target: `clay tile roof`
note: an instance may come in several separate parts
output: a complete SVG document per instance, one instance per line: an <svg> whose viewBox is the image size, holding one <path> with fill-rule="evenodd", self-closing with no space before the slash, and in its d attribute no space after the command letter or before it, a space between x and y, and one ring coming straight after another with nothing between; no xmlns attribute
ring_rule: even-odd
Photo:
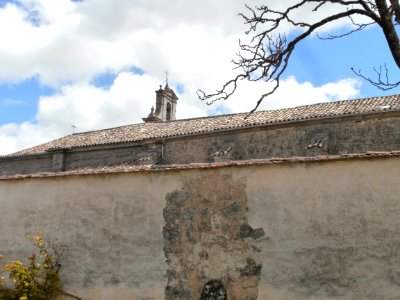
<svg viewBox="0 0 400 300"><path fill-rule="evenodd" d="M200 118L186 119L163 122L145 123L129 125L113 128L95 131L86 132L69 135L53 141L8 155L9 156L18 156L45 153L52 150L62 149L131 142L135 142L196 134L214 132L239 128L261 126L271 124L322 118L336 116L353 115L386 111L396 111L400 110L400 95L378 97L331 102L274 110L258 111L245 118L247 114L243 113Z"/></svg>

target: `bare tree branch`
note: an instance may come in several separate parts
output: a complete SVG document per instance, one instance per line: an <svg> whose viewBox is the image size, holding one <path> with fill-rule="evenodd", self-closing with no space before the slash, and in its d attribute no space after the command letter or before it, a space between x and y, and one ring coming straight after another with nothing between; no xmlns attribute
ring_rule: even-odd
<svg viewBox="0 0 400 300"><path fill-rule="evenodd" d="M381 27L383 31L393 58L399 68L400 68L400 41L397 32L393 23L393 16L390 11L387 5L386 0L375 0L376 5L381 19Z"/></svg>
<svg viewBox="0 0 400 300"><path fill-rule="evenodd" d="M389 9L390 13L391 14L395 16L396 25L400 23L400 8L399 1L397 0L390 0L391 5Z"/></svg>
<svg viewBox="0 0 400 300"><path fill-rule="evenodd" d="M349 18L354 26L355 28L344 33L338 35L328 34L328 36L324 37L317 33L318 38L324 40L329 40L341 38L352 34L356 32L360 31L371 25L375 24L375 22L371 22L362 24L356 23L350 15Z"/></svg>
<svg viewBox="0 0 400 300"><path fill-rule="evenodd" d="M377 77L376 79L372 79L372 78L363 74L361 70L356 71L352 67L351 70L358 76L369 82L371 84L379 89L386 91L397 87L400 86L400 80L396 82L390 82L389 77L389 71L386 64L384 66L384 72L381 65L378 69L374 68L374 72L375 72Z"/></svg>
<svg viewBox="0 0 400 300"><path fill-rule="evenodd" d="M400 41L394 26L400 21L400 8L398 0L390 0L390 6L387 5L386 0L303 0L282 10L275 10L266 5L253 8L246 5L247 13L239 13L248 27L246 33L250 38L248 43L239 41L239 53L233 62L235 69L240 70L238 75L224 84L221 89L209 94L201 90L197 91L197 96L208 104L221 100L226 100L234 94L241 80L271 82L273 86L258 99L254 108L251 112L255 111L264 100L279 88L281 77L287 68L292 54L295 48L303 39L307 38L327 24L350 17L354 28L344 33L336 35L329 34L321 39L334 39L346 36L362 30L371 25L376 24L382 28L393 58L400 69ZM298 20L297 10L302 9L308 9L312 12L316 12L324 6L334 6L336 13L325 16L314 22L307 20ZM390 83L385 71L380 70L375 72L377 76L376 80L364 75L359 71L354 73L376 86L391 88L398 86L398 82ZM290 39L279 30L286 23L298 29L293 32L300 32ZM371 21L363 23L354 22L354 16L363 16Z"/></svg>

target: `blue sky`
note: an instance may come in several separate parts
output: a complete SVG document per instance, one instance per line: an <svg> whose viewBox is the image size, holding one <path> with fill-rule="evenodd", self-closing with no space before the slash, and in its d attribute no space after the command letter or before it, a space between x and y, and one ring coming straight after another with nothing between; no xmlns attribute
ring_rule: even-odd
<svg viewBox="0 0 400 300"><path fill-rule="evenodd" d="M258 97L268 89L268 83L243 83L231 100L209 106L197 99L196 90L200 88L211 92L235 74L230 61L238 50L238 38L245 38L243 34L246 28L237 13L243 10L243 0L205 0L200 3L196 0L157 0L151 1L119 0L117 5L113 0L85 0L81 1L61 0L0 0L0 129L0 154L9 153L72 133L72 124L78 131L93 130L138 122L150 112L150 108L155 104L155 90L165 82L165 68L170 73L169 84L179 93L178 117L182 118L247 111L252 109ZM399 75L391 57L380 29L376 27L371 27L363 31L337 40L321 40L315 37L302 41L295 50L279 90L259 109L270 109L322 102L399 93L398 88L384 93L353 74L349 68L361 69L365 74L373 74L373 68L387 63L394 79ZM264 2L256 0L248 0L248 5L253 6ZM337 24L335 30L340 32L347 24ZM308 19L318 17L305 12L301 15ZM267 1L272 5L283 5L281 1ZM285 26L286 33L291 34L289 28ZM113 17L108 14L112 9Z"/></svg>
<svg viewBox="0 0 400 300"><path fill-rule="evenodd" d="M51 95L55 92L54 88L41 84L35 76L18 83L4 83L0 85L0 125L11 123L21 123L25 121L35 122L35 116L37 109L37 102L39 97Z"/></svg>
<svg viewBox="0 0 400 300"><path fill-rule="evenodd" d="M386 63L394 78L398 75L398 70L392 58L386 41L379 27L375 26L342 38L333 40L322 40L315 37L302 41L299 45L295 52L288 70L286 74L293 74L300 81L310 81L317 86L328 82L332 82L347 77L353 77L360 80L362 84L360 88L360 96L365 97L398 93L398 89L385 92L364 81L353 74L350 67L352 67L357 70L361 69L365 75L374 75L373 67L378 67Z"/></svg>

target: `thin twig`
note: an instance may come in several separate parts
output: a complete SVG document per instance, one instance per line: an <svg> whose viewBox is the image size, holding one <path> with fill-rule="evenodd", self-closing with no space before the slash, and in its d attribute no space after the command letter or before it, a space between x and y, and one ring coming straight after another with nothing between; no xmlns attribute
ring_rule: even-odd
<svg viewBox="0 0 400 300"><path fill-rule="evenodd" d="M303 0L282 10L275 10L266 5L257 6L253 8L246 5L247 13L239 13L248 27L246 33L249 37L249 42L245 43L239 40L239 47L240 51L233 63L235 68L241 72L233 78L228 81L213 93L207 93L200 89L197 92L198 97L209 105L221 100L227 100L235 93L241 80L273 82L273 86L258 99L255 106L249 113L255 112L259 105L279 88L281 77L287 68L293 51L300 42L327 24L350 17L354 28L342 34L336 35L330 34L326 37L319 37L323 39L337 39L358 32L373 24L377 24L383 28L388 41L394 41L395 45L390 45L390 50L395 61L400 63L400 45L393 36L394 34L398 37L388 22L388 13L390 19L397 19L397 12L400 19L400 8L397 0L391 0L391 6L385 10L383 0ZM309 9L314 12L327 5L335 5L335 13L323 17L314 22L299 20L296 12L300 9ZM373 79L353 70L354 73L380 88L385 87L389 89L398 86L398 82L391 83L388 78L381 72L377 72L378 80ZM279 30L283 24L289 24L298 29L298 34L288 37ZM354 21L354 16L362 16L368 18L371 22L359 23ZM310 3L314 8L306 8Z"/></svg>

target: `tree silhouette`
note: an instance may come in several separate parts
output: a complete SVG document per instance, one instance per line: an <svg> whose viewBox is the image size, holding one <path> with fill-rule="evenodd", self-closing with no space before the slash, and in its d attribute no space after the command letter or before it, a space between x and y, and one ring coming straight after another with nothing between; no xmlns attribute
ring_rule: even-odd
<svg viewBox="0 0 400 300"><path fill-rule="evenodd" d="M288 65L292 54L297 44L323 27L338 20L347 19L352 23L352 29L339 35L329 34L325 36L317 35L322 39L335 39L352 34L374 24L378 25L382 30L393 58L399 69L400 67L400 42L396 27L400 22L400 6L398 0L303 0L282 10L272 10L267 4L252 8L246 5L247 14L241 13L239 14L250 28L245 33L251 37L248 43L239 42L240 50L234 63L235 67L241 71L237 76L223 84L222 88L213 93L208 94L201 90L197 90L198 97L210 104L216 101L228 99L236 90L238 84L241 80L273 82L273 87L265 93L258 99L254 108L250 113L255 111L264 99L275 92L279 86L281 77ZM375 74L374 78L366 75L360 70L352 69L354 73L382 90L387 90L400 85L400 80L390 81L386 65L374 68ZM329 8L335 12L327 15L321 13L322 17L313 22L298 19L300 9L307 10L317 15L323 8ZM291 25L297 34L289 37L282 33L284 25ZM362 18L362 22L357 20Z"/></svg>

